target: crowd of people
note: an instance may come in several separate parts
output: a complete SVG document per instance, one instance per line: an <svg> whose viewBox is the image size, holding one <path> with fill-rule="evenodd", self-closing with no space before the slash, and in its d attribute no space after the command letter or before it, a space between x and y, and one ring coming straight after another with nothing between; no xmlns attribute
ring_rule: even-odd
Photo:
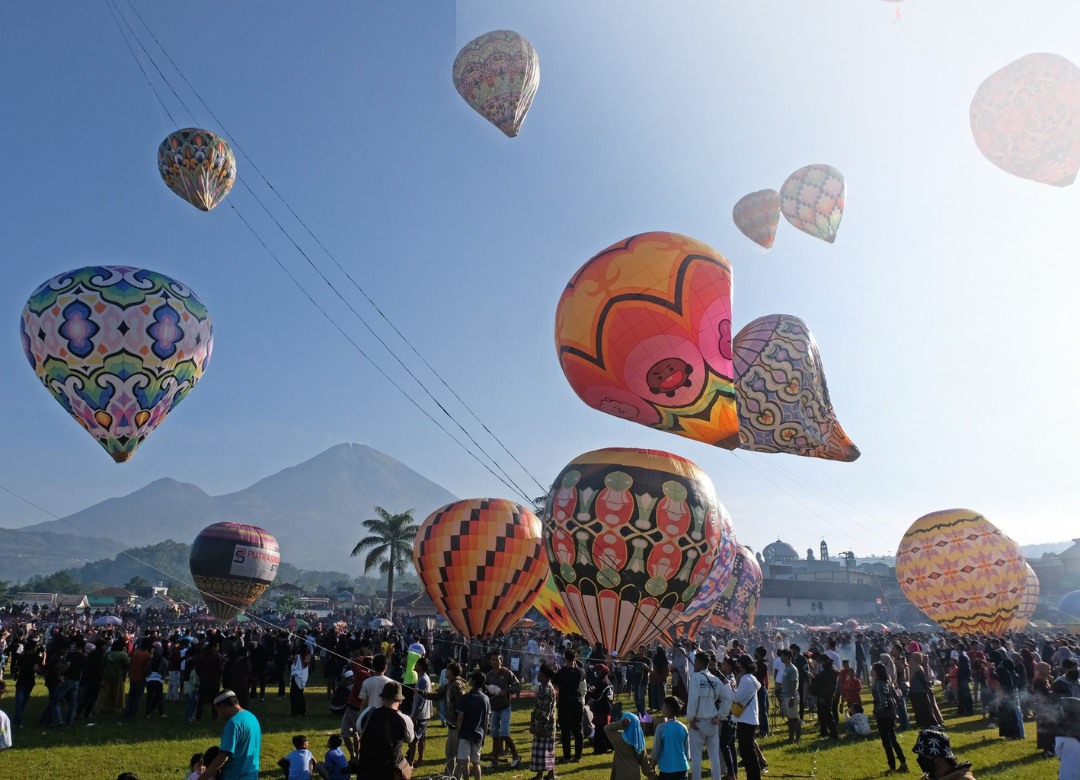
<svg viewBox="0 0 1080 780"><path fill-rule="evenodd" d="M931 780L972 778L971 768L956 760L948 736L951 719L980 715L1005 739L1022 739L1033 721L1038 751L1059 759L1061 778L1080 778L1080 651L1075 636L952 637L940 634L815 632L793 637L771 628L737 637L706 635L695 641L662 642L616 657L605 649L543 630L521 631L494 640L462 640L449 631L374 629L336 620L294 632L263 624L186 631L155 624L92 627L79 620L46 627L31 619L0 633L0 696L15 697L11 720L0 712L0 750L28 723L59 730L96 717L216 719L224 723L221 745L192 759L189 778L258 777L262 735L252 703L288 697L290 715L300 718L309 713L308 691L317 671L326 687L317 704L340 716L340 732L331 737L320 762L301 733L293 739L294 751L278 761L288 778L349 778L362 766L366 777L393 780L432 757L425 747L435 723L446 727L445 749L435 762L441 775L480 780L482 774L528 763L535 780L554 780L557 761L579 763L587 745L595 754L610 755L612 780L701 780L706 761L712 780L759 779L769 766L761 744L773 734L797 744L811 722L826 745L845 733L856 739L879 736L888 770L906 773L913 759ZM530 746L516 743L509 720L515 700L529 708ZM41 710L27 712L32 690L42 681L49 694ZM897 735L909 729L919 730L914 746L906 751ZM490 753L482 767L481 756L490 736Z"/></svg>

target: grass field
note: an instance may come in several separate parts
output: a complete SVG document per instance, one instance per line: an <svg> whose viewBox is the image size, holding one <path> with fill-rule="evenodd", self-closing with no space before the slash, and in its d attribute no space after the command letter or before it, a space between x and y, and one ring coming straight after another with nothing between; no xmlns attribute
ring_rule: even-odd
<svg viewBox="0 0 1080 780"><path fill-rule="evenodd" d="M73 728L45 729L34 726L46 703L46 688L39 684L26 711L26 727L14 733L15 749L0 753L0 778L59 778L63 780L112 780L122 771L136 772L142 780L183 777L190 756L219 742L221 722L206 719L196 724L186 723L181 703L166 703L167 718L120 720L114 716L76 722ZM877 736L863 740L845 735L836 745L816 738L816 724L812 720L805 728L802 743L788 746L779 732L759 742L770 768L767 778L814 777L830 780L860 780L888 774L883 751ZM961 760L972 761L977 779L1029 780L1057 778L1058 761L1046 759L1036 751L1034 723L1025 724L1027 740L1005 741L979 716L957 719L952 708L942 707L955 751ZM326 736L337 731L340 719L330 714L324 688L310 687L307 693L309 715L295 719L288 714L288 699L280 701L274 696L250 706L263 726L262 777L285 777L275 763L292 749L290 738L299 732L308 736L317 759L322 759ZM527 767L530 741L527 729L531 700L518 701L513 718L513 737L524 760L517 769L488 774L500 780L528 780L533 776ZM608 780L611 756L592 756L588 748L581 764L556 765L556 774L568 780ZM436 725L429 729L428 760L415 773L417 780L439 774L446 730ZM908 751L915 741L915 730L898 734L901 745ZM0 705L10 715L15 705L9 690ZM912 779L919 776L912 758Z"/></svg>

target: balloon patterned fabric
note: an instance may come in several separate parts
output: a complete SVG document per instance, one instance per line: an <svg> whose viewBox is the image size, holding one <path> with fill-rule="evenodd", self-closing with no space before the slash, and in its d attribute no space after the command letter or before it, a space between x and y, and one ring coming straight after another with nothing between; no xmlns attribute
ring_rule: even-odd
<svg viewBox="0 0 1080 780"><path fill-rule="evenodd" d="M20 334L26 358L45 387L62 406L118 462L127 461L145 439L198 383L210 361L213 341L211 319L206 308L191 289L175 279L153 271L125 266L91 266L57 275L36 288L22 311Z"/></svg>
<svg viewBox="0 0 1080 780"><path fill-rule="evenodd" d="M1080 168L1080 68L1065 57L1048 53L1034 53L1021 58L990 75L977 89L970 107L970 124L975 142L981 153L996 166L1013 175L1049 185L1067 186L1073 183Z"/></svg>
<svg viewBox="0 0 1080 780"><path fill-rule="evenodd" d="M791 174L783 184L780 191L781 211L786 219L797 229L833 244L840 225L845 204L846 186L842 173L831 166L823 164L813 164L802 168Z"/></svg>
<svg viewBox="0 0 1080 780"><path fill-rule="evenodd" d="M425 590L439 611L456 631L469 638L480 639L497 636L511 629L532 605L547 573L540 520L528 509L506 499L481 498L463 500L443 506L430 515L421 525L414 543L414 565Z"/></svg>
<svg viewBox="0 0 1080 780"><path fill-rule="evenodd" d="M669 628L695 596L712 568L721 542L718 504L712 482L693 462L659 451L614 448L585 453L568 464L554 481L544 511L544 540L553 578L575 623L591 645L600 642L607 650L621 655L647 643Z"/></svg>
<svg viewBox="0 0 1080 780"><path fill-rule="evenodd" d="M573 276L561 296L556 313L556 344L561 367L574 392L590 407L622 419L732 450L738 445L738 417L736 411L731 347L732 273L728 260L704 243L675 233L653 232L633 236L615 244L593 257Z"/></svg>
<svg viewBox="0 0 1080 780"><path fill-rule="evenodd" d="M946 630L962 634L1000 634L1005 632L1017 613L1027 582L1026 563L1019 546L979 513L969 509L953 509L931 513L919 518L903 536L896 556L896 575L902 591L913 604Z"/></svg>
<svg viewBox="0 0 1080 780"><path fill-rule="evenodd" d="M733 209L733 220L737 228L748 238L767 250L773 246L780 216L780 195L776 190L765 189L747 194L736 203Z"/></svg>
<svg viewBox="0 0 1080 780"><path fill-rule="evenodd" d="M1025 563L1027 574L1025 588L1018 607L1016 615L1010 625L1009 631L1020 633L1026 629L1038 606L1041 589L1039 579L1029 564Z"/></svg>
<svg viewBox="0 0 1080 780"><path fill-rule="evenodd" d="M275 580L280 562L280 554L278 542L269 532L256 526L221 521L209 526L200 532L192 544L189 561L191 574L208 607L217 620L223 623L230 621L253 604Z"/></svg>
<svg viewBox="0 0 1080 780"><path fill-rule="evenodd" d="M734 536L731 518L724 505L718 502L721 531L721 541L716 559L708 575L693 599L676 621L672 628L675 637L697 638L699 631L712 616L717 603L733 574L735 562L738 552L738 545Z"/></svg>
<svg viewBox="0 0 1080 780"><path fill-rule="evenodd" d="M538 593L533 605L550 624L553 629L564 635L581 635L580 631L566 607L565 603L555 584L553 577L549 571L543 587Z"/></svg>
<svg viewBox="0 0 1080 780"><path fill-rule="evenodd" d="M753 553L743 545L739 545L732 573L723 589L717 598L710 623L713 627L729 631L741 631L753 626L762 589L763 577L761 568Z"/></svg>
<svg viewBox="0 0 1080 780"><path fill-rule="evenodd" d="M841 428L831 403L820 354L814 337L804 322L795 316L777 314L758 318L739 331L734 340L734 358L738 404L740 448L759 452L782 453L848 462L856 460L861 453Z"/></svg>
<svg viewBox="0 0 1080 780"><path fill-rule="evenodd" d="M161 177L170 190L202 211L211 211L228 195L236 180L236 161L230 146L224 139L211 132L197 128L185 128L169 134L160 144L158 152L158 164Z"/></svg>
<svg viewBox="0 0 1080 780"><path fill-rule="evenodd" d="M470 106L509 137L516 137L537 93L540 78L539 59L536 51L527 39L515 32L507 30L497 30L482 35L466 44L459 52L454 62L452 75L455 88Z"/></svg>

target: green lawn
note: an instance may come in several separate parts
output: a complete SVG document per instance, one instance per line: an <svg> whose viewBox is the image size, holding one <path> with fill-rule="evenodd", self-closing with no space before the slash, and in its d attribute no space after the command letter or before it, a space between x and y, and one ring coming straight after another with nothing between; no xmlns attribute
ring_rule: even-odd
<svg viewBox="0 0 1080 780"><path fill-rule="evenodd" d="M122 771L135 771L142 779L183 777L190 755L217 743L220 733L220 722L206 720L195 725L185 722L181 703L168 702L166 719L140 717L126 722L113 716L77 722L73 728L44 729L29 725L14 733L15 749L0 754L0 778L56 778L78 780L112 780ZM769 766L768 778L813 776L833 780L858 780L883 776L888 768L877 736L864 740L845 736L835 745L816 739L816 725L812 720L804 729L804 738L799 746L788 746L779 734L760 741ZM978 716L956 719L952 708L943 708L956 754L971 763L978 779L1032 780L1057 777L1057 761L1045 759L1035 750L1034 723L1026 724L1026 741L1005 741ZM317 758L321 760L326 736L337 731L339 719L329 713L324 689L312 687L307 692L309 716L293 719L288 713L288 701L272 697L251 707L263 725L262 777L284 777L275 762L291 750L291 736L306 733ZM527 768L530 740L527 729L530 700L524 700L514 709L513 736L525 761L515 770L506 769L491 776L509 780L529 780L533 774ZM609 756L594 757L587 751L582 764L556 765L557 774L570 780L608 780ZM429 729L428 761L415 773L418 780L438 773L442 755L445 731L439 725ZM46 702L44 685L37 685L27 711L27 724L36 722ZM900 733L899 741L906 751L914 744L915 731ZM15 705L10 692L0 704L10 715ZM913 779L918 777L914 760L910 760Z"/></svg>

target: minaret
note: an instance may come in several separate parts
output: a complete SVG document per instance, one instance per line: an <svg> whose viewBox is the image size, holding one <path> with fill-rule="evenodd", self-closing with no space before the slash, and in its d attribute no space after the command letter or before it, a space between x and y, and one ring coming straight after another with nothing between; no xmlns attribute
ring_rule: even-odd
<svg viewBox="0 0 1080 780"><path fill-rule="evenodd" d="M828 546L825 540L822 540L820 544L820 561L829 561L829 555Z"/></svg>

